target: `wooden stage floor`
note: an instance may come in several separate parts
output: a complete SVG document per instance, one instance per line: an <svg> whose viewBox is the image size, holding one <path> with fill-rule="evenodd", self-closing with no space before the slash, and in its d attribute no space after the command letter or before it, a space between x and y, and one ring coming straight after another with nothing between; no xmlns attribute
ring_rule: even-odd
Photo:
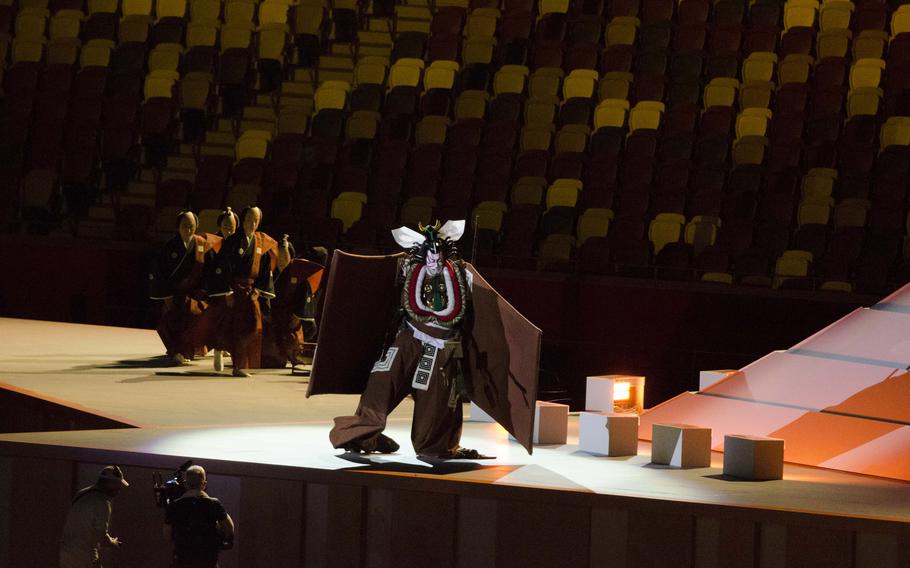
<svg viewBox="0 0 910 568"><path fill-rule="evenodd" d="M291 516L307 528L288 554L299 562L282 565L331 566L317 550L345 543L313 539L313 530L331 531L336 487L359 487L363 503L377 503L401 492L449 496L456 501L451 561L441 565L511 566L498 549L511 535L505 502L522 502L533 508L542 503L577 508L585 518L587 565L596 566L609 552L598 531L625 526L626 548L619 566L660 566L658 553L673 555L659 545L638 544L633 532L640 523L653 527L657 538L689 530L687 561L665 566L802 566L801 559L836 562L825 566L903 566L910 553L910 483L787 464L782 481L745 482L724 478L721 470L722 454L714 454L711 468L680 470L649 464L650 444L641 441L636 458L603 458L577 451L577 416L570 417L568 444L537 447L531 457L496 424L466 422L462 444L496 456L492 461L431 464L417 459L409 445L411 404L405 403L393 414L387 432L403 445L398 454L367 459L346 456L330 447L327 437L332 417L353 411L358 399L352 395L305 398L306 376L292 376L289 370L260 370L249 380L211 372L211 358L177 368L160 366L161 345L153 331L0 319L0 389L103 417L135 427L69 431L0 434L0 510L16 509L16 469L42 464L68 482L65 494L84 480L98 463L121 463L142 476L155 469L168 471L189 457L208 467L227 504L242 512L254 479L296 484L304 497ZM476 541L490 562L471 560L479 552L462 548L472 526L462 526L472 506L490 502L494 508L491 540ZM361 503L360 545L383 534L395 536L394 514L378 526L372 516L384 514ZM749 549L750 562L726 562L729 526L746 523L738 536ZM356 561L336 565L398 565L408 559L392 549L376 560L370 547L360 547ZM252 536L247 536L248 554L239 549L222 566L257 566ZM795 535L813 540L815 532L844 535L830 547L796 543ZM0 566L15 566L16 550L0 548ZM17 528L0 519L0 531L8 531L6 542L17 542ZM417 504L401 512L403 522L423 509ZM621 511L625 524L596 511ZM145 566L137 564L113 561L112 566ZM835 560L845 554L851 558L847 565ZM562 525L558 510L551 521ZM679 527L664 520L681 518ZM329 496L318 500L322 486ZM256 550L271 541L259 539Z"/></svg>

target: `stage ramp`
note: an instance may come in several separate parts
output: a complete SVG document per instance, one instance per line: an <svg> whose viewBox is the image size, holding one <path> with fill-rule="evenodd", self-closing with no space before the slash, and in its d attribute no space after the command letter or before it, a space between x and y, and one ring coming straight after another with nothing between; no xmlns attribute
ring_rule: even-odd
<svg viewBox="0 0 910 568"><path fill-rule="evenodd" d="M639 438L650 441L652 425L656 423L688 423L712 427L713 449L722 451L725 434L748 434L783 438L785 442L785 461L795 463L910 481L910 307L910 284L871 307L857 309L814 335L786 350L773 352L700 392L687 392L643 413Z"/></svg>

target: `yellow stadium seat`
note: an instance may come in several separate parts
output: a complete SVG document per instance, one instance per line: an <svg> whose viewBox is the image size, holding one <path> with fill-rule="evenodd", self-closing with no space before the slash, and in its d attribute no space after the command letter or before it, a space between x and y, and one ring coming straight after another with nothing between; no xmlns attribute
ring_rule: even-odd
<svg viewBox="0 0 910 568"><path fill-rule="evenodd" d="M21 10L17 15L15 26L15 38L22 40L43 40L47 21L46 11L41 11L34 9Z"/></svg>
<svg viewBox="0 0 910 568"><path fill-rule="evenodd" d="M295 134L302 135L306 134L309 118L309 113L296 107L286 107L281 109L278 120L278 130L279 134Z"/></svg>
<svg viewBox="0 0 910 568"><path fill-rule="evenodd" d="M736 103L738 91L740 85L738 80L731 78L714 78L705 86L703 100L705 109L715 106L732 107Z"/></svg>
<svg viewBox="0 0 910 568"><path fill-rule="evenodd" d="M13 39L12 50L12 59L14 64L23 62L40 63L44 54L44 42L40 40L25 38L17 38Z"/></svg>
<svg viewBox="0 0 910 568"><path fill-rule="evenodd" d="M553 124L543 125L526 124L522 129L520 139L520 148L522 152L533 150L540 150L549 151L551 145L554 129Z"/></svg>
<svg viewBox="0 0 910 568"><path fill-rule="evenodd" d="M389 89L400 86L416 88L420 83L423 67L423 61L421 60L406 58L401 58L391 68L389 76Z"/></svg>
<svg viewBox="0 0 910 568"><path fill-rule="evenodd" d="M503 218L508 206L503 202L496 201L482 201L474 209L472 215L472 221L476 224L476 228L490 231L499 232L501 229Z"/></svg>
<svg viewBox="0 0 910 568"><path fill-rule="evenodd" d="M200 24L205 23L211 24L220 20L221 12L221 2L217 0L192 0L190 7L191 20Z"/></svg>
<svg viewBox="0 0 910 568"><path fill-rule="evenodd" d="M581 153L585 152L590 131L586 125L572 124L563 127L556 133L555 146L556 153L568 152Z"/></svg>
<svg viewBox="0 0 910 568"><path fill-rule="evenodd" d="M385 86L388 69L388 59L378 56L365 56L360 59L357 64L354 71L355 85L363 85L368 84Z"/></svg>
<svg viewBox="0 0 910 568"><path fill-rule="evenodd" d="M568 12L569 4L569 0L540 0L539 7L539 15L542 16L549 13L560 13L564 14Z"/></svg>
<svg viewBox="0 0 910 568"><path fill-rule="evenodd" d="M371 140L375 138L381 116L378 112L363 110L359 110L351 114L346 123L346 135L348 140L361 139Z"/></svg>
<svg viewBox="0 0 910 568"><path fill-rule="evenodd" d="M718 272L705 272L701 277L701 281L706 282L722 284L733 284L733 275L728 273Z"/></svg>
<svg viewBox="0 0 910 568"><path fill-rule="evenodd" d="M288 24L288 5L282 2L278 2L267 0L258 5L258 21L260 26L270 24Z"/></svg>
<svg viewBox="0 0 910 568"><path fill-rule="evenodd" d="M157 19L160 20L163 18L184 18L186 15L186 0L156 0L155 13Z"/></svg>
<svg viewBox="0 0 910 568"><path fill-rule="evenodd" d="M883 89L872 87L851 89L848 94L847 102L848 118L861 115L875 116L878 113L880 100L883 96Z"/></svg>
<svg viewBox="0 0 910 568"><path fill-rule="evenodd" d="M433 211L436 205L436 199L428 197L416 196L408 199L402 207L400 214L400 222L409 227L416 228L420 222L425 225L432 223Z"/></svg>
<svg viewBox="0 0 910 568"><path fill-rule="evenodd" d="M258 185L244 184L238 184L231 187L226 198L226 205L237 211L241 211L248 207L257 206L259 196L261 193L261 189Z"/></svg>
<svg viewBox="0 0 910 568"><path fill-rule="evenodd" d="M825 203L829 203L838 173L836 169L830 168L811 168L803 177L801 183L801 197L803 201L820 201Z"/></svg>
<svg viewBox="0 0 910 568"><path fill-rule="evenodd" d="M206 233L216 234L218 230L218 225L217 220L223 212L221 209L202 209L198 215L198 221L197 231L199 234ZM166 229L170 234L173 230L173 217L170 217Z"/></svg>
<svg viewBox="0 0 910 568"><path fill-rule="evenodd" d="M660 213L650 222L648 234L648 237L653 246L653 251L655 255L659 253L666 244L680 241L685 223L685 216L675 213Z"/></svg>
<svg viewBox="0 0 910 568"><path fill-rule="evenodd" d="M267 24L260 27L258 32L257 53L259 59L264 59L275 60L282 62L284 58L289 36L286 24Z"/></svg>
<svg viewBox="0 0 910 568"><path fill-rule="evenodd" d="M779 288L785 280L792 278L804 278L808 276L809 268L812 261L812 254L806 251L796 250L787 250L782 253L775 263L775 277L773 285L774 288Z"/></svg>
<svg viewBox="0 0 910 568"><path fill-rule="evenodd" d="M425 116L417 123L415 133L415 138L417 145L429 144L442 145L445 143L449 122L449 118L444 116Z"/></svg>
<svg viewBox="0 0 910 568"><path fill-rule="evenodd" d="M113 42L109 40L99 39L93 39L86 43L82 48L80 54L80 68L93 67L108 67L110 63L111 53L113 46Z"/></svg>
<svg viewBox="0 0 910 568"><path fill-rule="evenodd" d="M818 3L814 0L788 0L784 6L784 26L786 31L793 27L814 27L816 12L818 8Z"/></svg>
<svg viewBox="0 0 910 568"><path fill-rule="evenodd" d="M341 192L333 201L331 207L331 217L342 222L343 232L347 232L353 224L357 222L362 216L364 206L367 200L366 194L355 192Z"/></svg>
<svg viewBox="0 0 910 568"><path fill-rule="evenodd" d="M620 44L629 45L634 45L638 28L640 25L640 20L634 17L623 16L614 18L608 23L604 32L604 39L607 47Z"/></svg>
<svg viewBox="0 0 910 568"><path fill-rule="evenodd" d="M629 129L630 133L640 129L658 130L660 126L661 116L665 109L664 103L653 101L639 101L631 110L629 116Z"/></svg>
<svg viewBox="0 0 910 568"><path fill-rule="evenodd" d="M195 47L213 47L216 45L218 36L218 29L213 22L208 22L192 21L187 25L186 34L186 43L187 49L191 49Z"/></svg>
<svg viewBox="0 0 910 568"><path fill-rule="evenodd" d="M849 29L854 6L853 2L845 0L827 0L822 3L819 14L819 25L821 32L838 29Z"/></svg>
<svg viewBox="0 0 910 568"><path fill-rule="evenodd" d="M150 20L148 16L132 15L121 19L117 30L119 43L145 43L148 39Z"/></svg>
<svg viewBox="0 0 910 568"><path fill-rule="evenodd" d="M849 293L853 293L853 284L849 282L841 281L824 281L820 286L819 290L826 291L831 291Z"/></svg>
<svg viewBox="0 0 910 568"><path fill-rule="evenodd" d="M251 22L247 21L236 21L226 23L221 29L221 51L223 52L229 49L247 49L251 46L253 27ZM242 3L236 2L228 5L231 6Z"/></svg>
<svg viewBox="0 0 910 568"><path fill-rule="evenodd" d="M81 42L78 38L60 38L62 39L52 40L47 44L47 50L46 57L48 65L54 65L58 64L65 65L73 65L78 61ZM0 50L0 55L5 58L7 47L5 42L3 46ZM0 73L0 79L2 79L2 73Z"/></svg>
<svg viewBox="0 0 910 568"><path fill-rule="evenodd" d="M774 91L774 84L770 81L750 81L742 83L739 93L739 103L741 109L752 108L769 108L771 99Z"/></svg>
<svg viewBox="0 0 910 568"><path fill-rule="evenodd" d="M547 98L532 98L526 101L524 109L524 120L526 125L553 125L556 114L556 107L558 100L555 96Z"/></svg>
<svg viewBox="0 0 910 568"><path fill-rule="evenodd" d="M869 87L879 87L882 73L885 68L885 62L881 59L872 59L864 58L855 62L851 68L850 73L850 88L855 89Z"/></svg>
<svg viewBox="0 0 910 568"><path fill-rule="evenodd" d="M599 76L598 72L594 70L584 69L578 69L572 71L565 79L563 83L563 100L567 100L571 98L585 98L589 99L593 97Z"/></svg>
<svg viewBox="0 0 910 568"><path fill-rule="evenodd" d="M742 165L759 165L763 163L766 149L769 144L768 138L761 136L744 136L734 141L732 152L733 163L737 166Z"/></svg>
<svg viewBox="0 0 910 568"><path fill-rule="evenodd" d="M596 237L606 237L609 232L609 227L614 217L613 211L605 208L588 208L578 218L576 231L577 237L577 242L579 246L583 245L589 238Z"/></svg>
<svg viewBox="0 0 910 568"><path fill-rule="evenodd" d="M150 18L152 14L152 0L121 0L121 9L123 17L136 16L142 16Z"/></svg>
<svg viewBox="0 0 910 568"><path fill-rule="evenodd" d="M88 12L90 15L98 13L107 13L111 14L119 12L119 0L88 0Z"/></svg>
<svg viewBox="0 0 910 568"><path fill-rule="evenodd" d="M790 83L807 83L814 60L811 56L803 54L790 54L785 57L778 67L778 85L784 85Z"/></svg>
<svg viewBox="0 0 910 568"><path fill-rule="evenodd" d="M694 216L686 225L684 231L685 242L692 245L694 254L699 254L706 247L714 244L721 224L720 218L710 216Z"/></svg>
<svg viewBox="0 0 910 568"><path fill-rule="evenodd" d="M623 128L626 124L626 119L630 106L628 100L620 99L605 99L599 103L595 110L594 119L595 129L606 127Z"/></svg>
<svg viewBox="0 0 910 568"><path fill-rule="evenodd" d="M179 44L164 43L160 43L149 53L148 62L149 71L156 71L160 70L171 71L178 71L180 65L183 49Z"/></svg>
<svg viewBox="0 0 910 568"><path fill-rule="evenodd" d="M847 57L849 50L852 37L852 32L848 29L842 29L836 28L820 32L817 37L816 46L816 52L818 60L828 57Z"/></svg>
<svg viewBox="0 0 910 568"><path fill-rule="evenodd" d="M468 16L464 29L464 33L465 37L491 38L495 37L499 16L499 10L492 8L479 8L472 11Z"/></svg>
<svg viewBox="0 0 910 568"><path fill-rule="evenodd" d="M772 117L772 111L765 108L745 108L737 117L735 130L737 139L746 136L766 136L768 125Z"/></svg>
<svg viewBox="0 0 910 568"><path fill-rule="evenodd" d="M239 24L252 23L255 15L255 3L243 0L236 0L228 2L224 5L224 16L226 24L236 23Z"/></svg>
<svg viewBox="0 0 910 568"><path fill-rule="evenodd" d="M485 114L488 95L486 91L474 90L466 90L461 93L456 100L455 105L455 116L457 120L468 118L483 118Z"/></svg>
<svg viewBox="0 0 910 568"><path fill-rule="evenodd" d="M424 92L433 89L442 89L449 90L453 89L456 76L459 66L457 62L437 60L433 62L424 74Z"/></svg>
<svg viewBox="0 0 910 568"><path fill-rule="evenodd" d="M546 197L546 208L548 210L554 207L576 207L578 196L582 188L582 182L579 180L560 179L551 184L547 190Z"/></svg>
<svg viewBox="0 0 910 568"><path fill-rule="evenodd" d="M267 131L253 130L247 130L240 136L235 145L235 156L237 161L244 159L257 159L264 160L268 152L268 145L272 137L272 133Z"/></svg>
<svg viewBox="0 0 910 568"><path fill-rule="evenodd" d="M325 81L317 90L314 96L316 112L325 109L345 109L349 87L348 83L341 81Z"/></svg>
<svg viewBox="0 0 910 568"><path fill-rule="evenodd" d="M600 101L608 99L628 99L631 85L635 77L631 73L618 71L613 71L605 74L598 84L598 97Z"/></svg>
<svg viewBox="0 0 910 568"><path fill-rule="evenodd" d="M70 38L79 38L82 17L82 13L77 10L60 10L51 18L49 31L51 40Z"/></svg>
<svg viewBox="0 0 910 568"><path fill-rule="evenodd" d="M491 37L481 37L475 36L465 39L462 45L462 63L465 65L477 64L486 65L491 63L493 58L493 54L496 44L495 38Z"/></svg>
<svg viewBox="0 0 910 568"><path fill-rule="evenodd" d="M308 4L302 1L294 10L294 15L293 28L297 34L319 35L324 25L326 10L325 6L319 5Z"/></svg>
<svg viewBox="0 0 910 568"><path fill-rule="evenodd" d="M858 61L862 59L878 59L882 58L889 39L888 33L880 30L863 30L853 39L853 61Z"/></svg>
<svg viewBox="0 0 910 568"><path fill-rule="evenodd" d="M869 200L860 198L845 198L835 208L833 221L835 228L848 227L864 227L866 223L867 214L871 206Z"/></svg>
<svg viewBox="0 0 910 568"><path fill-rule="evenodd" d="M511 196L511 201L513 205L517 205L524 204L538 206L542 203L544 194L547 187L547 178L531 176L523 176L517 180L512 187Z"/></svg>
<svg viewBox="0 0 910 568"><path fill-rule="evenodd" d="M754 81L758 81L771 82L774 76L774 69L778 59L776 53L764 52L753 52L743 61L742 68L742 77L743 83Z"/></svg>
<svg viewBox="0 0 910 568"><path fill-rule="evenodd" d="M179 87L180 99L180 107L190 109L207 110L212 86L212 77L209 73L195 72L189 72L181 79Z"/></svg>
<svg viewBox="0 0 910 568"><path fill-rule="evenodd" d="M521 94L524 92L529 72L528 68L523 65L503 65L497 72L494 77L494 92L497 96L504 93L512 93Z"/></svg>
<svg viewBox="0 0 910 568"><path fill-rule="evenodd" d="M559 90L563 77L563 73L562 69L551 67L540 67L531 74L528 87L530 98L545 99L558 96Z"/></svg>
<svg viewBox="0 0 910 568"><path fill-rule="evenodd" d="M174 92L174 86L179 79L179 72L168 70L153 70L146 76L144 88L145 101L154 98L173 98Z"/></svg>
<svg viewBox="0 0 910 568"><path fill-rule="evenodd" d="M545 237L540 245L539 252L539 269L546 270L550 268L561 269L563 265L571 260L572 252L576 241L572 235L558 234L552 234Z"/></svg>
<svg viewBox="0 0 910 568"><path fill-rule="evenodd" d="M817 200L804 200L800 202L798 209L798 223L800 227L806 224L812 224L827 225L831 214L831 199L827 201Z"/></svg>
<svg viewBox="0 0 910 568"><path fill-rule="evenodd" d="M891 36L894 37L901 33L905 33L910 32L910 6L903 4L898 7L892 14L891 25Z"/></svg>
<svg viewBox="0 0 910 568"><path fill-rule="evenodd" d="M880 148L884 149L889 146L895 145L900 146L906 146L910 145L910 117L902 116L891 116L882 126L880 132Z"/></svg>

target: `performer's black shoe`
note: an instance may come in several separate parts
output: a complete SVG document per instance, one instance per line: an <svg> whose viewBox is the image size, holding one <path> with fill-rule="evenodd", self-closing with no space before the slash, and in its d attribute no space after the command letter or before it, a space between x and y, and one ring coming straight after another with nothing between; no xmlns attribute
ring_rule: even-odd
<svg viewBox="0 0 910 568"><path fill-rule="evenodd" d="M343 448L346 452L368 454L372 453L389 454L396 452L400 448L399 444L389 437L381 433L366 439L355 440L344 445Z"/></svg>
<svg viewBox="0 0 910 568"><path fill-rule="evenodd" d="M490 456L484 455L477 451L477 450L465 448L459 446L447 453L434 456L436 459L443 460L455 460L459 459L476 460L495 459L495 456Z"/></svg>

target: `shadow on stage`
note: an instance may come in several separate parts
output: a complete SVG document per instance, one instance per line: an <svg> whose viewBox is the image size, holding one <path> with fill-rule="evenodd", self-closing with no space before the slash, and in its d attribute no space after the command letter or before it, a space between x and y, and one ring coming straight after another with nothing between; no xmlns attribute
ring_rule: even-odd
<svg viewBox="0 0 910 568"><path fill-rule="evenodd" d="M418 456L416 459L428 465L393 461L386 458L369 457L365 455L348 452L335 456L341 459L357 465L346 468L351 470L431 475L444 476L482 470L495 471L499 474L495 477L501 477L515 470L520 466L486 465L466 460L444 460Z"/></svg>

